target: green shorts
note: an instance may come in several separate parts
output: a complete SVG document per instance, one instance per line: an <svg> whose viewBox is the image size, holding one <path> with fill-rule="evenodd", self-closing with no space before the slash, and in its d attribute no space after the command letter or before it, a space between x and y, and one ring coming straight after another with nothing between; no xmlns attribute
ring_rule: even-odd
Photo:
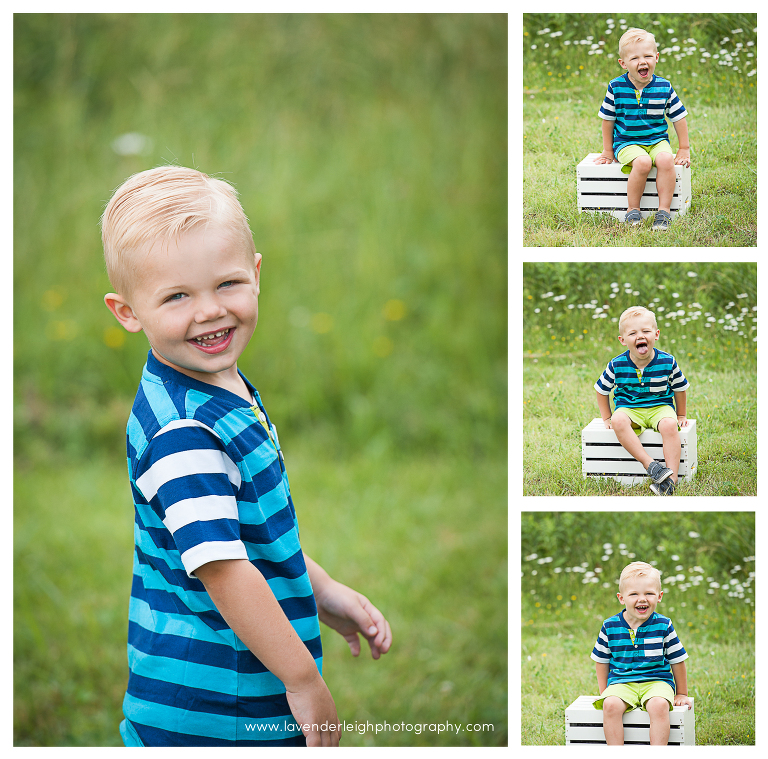
<svg viewBox="0 0 768 759"><path fill-rule="evenodd" d="M616 408L614 413L621 411L630 418L634 430L638 436L647 429L658 431L659 422L664 418L668 417L677 420L676 411L670 406L665 404L660 406L636 408L622 407Z"/></svg>
<svg viewBox="0 0 768 759"><path fill-rule="evenodd" d="M621 171L626 174L630 173L632 169L631 162L639 156L646 155L650 156L654 166L656 163L656 157L661 153L671 153L674 157L674 152L671 147L670 143L665 139L651 146L634 144L626 146L619 151L616 157L621 165Z"/></svg>
<svg viewBox="0 0 768 759"><path fill-rule="evenodd" d="M669 702L669 711L673 710L675 694L673 688L665 681L650 681L646 682L615 683L607 687L598 700L593 703L595 709L602 710L605 697L616 696L622 699L628 706L628 710L639 708L647 712L646 703L652 697L661 697Z"/></svg>

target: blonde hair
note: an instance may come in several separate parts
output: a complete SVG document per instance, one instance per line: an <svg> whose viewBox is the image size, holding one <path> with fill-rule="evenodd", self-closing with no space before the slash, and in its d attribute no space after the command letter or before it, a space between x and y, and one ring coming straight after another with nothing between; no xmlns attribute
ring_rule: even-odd
<svg viewBox="0 0 768 759"><path fill-rule="evenodd" d="M619 591L621 594L625 586L626 582L637 577L647 577L652 579L656 583L658 591L661 591L661 573L656 568L645 562L637 561L626 566L622 571L619 580Z"/></svg>
<svg viewBox="0 0 768 759"><path fill-rule="evenodd" d="M642 306L632 306L623 311L619 318L619 330L620 334L623 334L623 324L627 318L634 316L649 315L653 321L654 329L658 329L655 313Z"/></svg>
<svg viewBox="0 0 768 759"><path fill-rule="evenodd" d="M652 40L655 48L658 50L657 44L653 34L645 30L637 28L629 28L622 36L619 41L619 59L624 59L624 51L629 45L644 41L648 39Z"/></svg>
<svg viewBox="0 0 768 759"><path fill-rule="evenodd" d="M106 268L111 284L117 293L127 295L140 271L135 252L149 249L157 240L167 244L194 228L214 224L230 232L234 241L243 243L247 252L252 255L256 252L248 220L237 198L238 194L232 185L222 180L211 177L199 171L179 166L162 166L132 175L116 191L107 205L101 218L102 239Z"/></svg>

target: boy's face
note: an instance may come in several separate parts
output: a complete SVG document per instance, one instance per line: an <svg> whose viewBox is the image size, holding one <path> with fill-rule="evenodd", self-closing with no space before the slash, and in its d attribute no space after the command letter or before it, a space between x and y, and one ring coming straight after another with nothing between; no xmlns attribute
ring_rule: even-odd
<svg viewBox="0 0 768 759"><path fill-rule="evenodd" d="M659 59L659 54L653 41L649 40L644 40L627 46L624 50L624 58L618 61L622 68L628 71L631 80L637 84L643 86L651 81L657 63Z"/></svg>
<svg viewBox="0 0 768 759"><path fill-rule="evenodd" d="M639 625L651 617L662 597L663 593L658 587L654 579L640 576L626 580L622 589L617 595L619 601L626 606L625 619L631 626L635 624Z"/></svg>
<svg viewBox="0 0 768 759"><path fill-rule="evenodd" d="M660 330L654 326L654 322L651 316L647 314L640 314L635 316L631 316L624 320L622 327L622 333L618 337L621 344L629 348L630 356L635 362L645 363L653 357L654 346L660 335Z"/></svg>
<svg viewBox="0 0 768 759"><path fill-rule="evenodd" d="M210 384L224 384L238 379L236 362L249 342L257 322L261 256L257 253L254 260L241 243L236 243L220 229L209 227L208 229L192 230L164 247L157 241L138 261L139 276L133 284L130 300L112 293L105 297L106 304L124 327L131 332L144 331L158 360L187 375Z"/></svg>

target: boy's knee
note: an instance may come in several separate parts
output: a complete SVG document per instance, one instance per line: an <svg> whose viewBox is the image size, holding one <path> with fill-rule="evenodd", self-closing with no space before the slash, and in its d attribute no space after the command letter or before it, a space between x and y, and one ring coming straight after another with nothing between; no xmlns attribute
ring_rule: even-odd
<svg viewBox="0 0 768 759"><path fill-rule="evenodd" d="M647 155L639 156L632 161L632 168L637 170L643 173L649 173L652 167L653 163L652 159Z"/></svg>
<svg viewBox="0 0 768 759"><path fill-rule="evenodd" d="M611 418L611 425L614 430L618 428L620 430L628 429L631 425L631 421L629 417L625 414L621 413L614 413Z"/></svg>
<svg viewBox="0 0 768 759"><path fill-rule="evenodd" d="M669 417L665 417L659 421L658 429L660 433L665 434L670 434L678 432L677 421Z"/></svg>
<svg viewBox="0 0 768 759"><path fill-rule="evenodd" d="M622 714L626 711L627 705L622 699L617 696L608 696L603 703L603 712L609 715L618 715Z"/></svg>
<svg viewBox="0 0 768 759"><path fill-rule="evenodd" d="M650 716L659 718L666 717L669 711L669 703L664 698L658 697L653 697L646 702L645 706L647 711Z"/></svg>
<svg viewBox="0 0 768 759"><path fill-rule="evenodd" d="M663 169L672 167L674 164L674 159L673 155L669 153L664 152L657 155L655 161L657 168L661 168Z"/></svg>

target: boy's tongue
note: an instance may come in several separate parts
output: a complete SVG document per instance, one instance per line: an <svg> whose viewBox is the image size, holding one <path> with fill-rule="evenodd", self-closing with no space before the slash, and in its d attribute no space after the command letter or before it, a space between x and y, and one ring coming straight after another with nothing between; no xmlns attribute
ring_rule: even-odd
<svg viewBox="0 0 768 759"><path fill-rule="evenodd" d="M636 344L636 349L638 353L638 354L643 355L647 354L648 351L648 347L646 343L641 343L637 345Z"/></svg>
<svg viewBox="0 0 768 759"><path fill-rule="evenodd" d="M645 78L648 74L648 68L640 68L639 70L638 68L638 73L641 78Z"/></svg>

